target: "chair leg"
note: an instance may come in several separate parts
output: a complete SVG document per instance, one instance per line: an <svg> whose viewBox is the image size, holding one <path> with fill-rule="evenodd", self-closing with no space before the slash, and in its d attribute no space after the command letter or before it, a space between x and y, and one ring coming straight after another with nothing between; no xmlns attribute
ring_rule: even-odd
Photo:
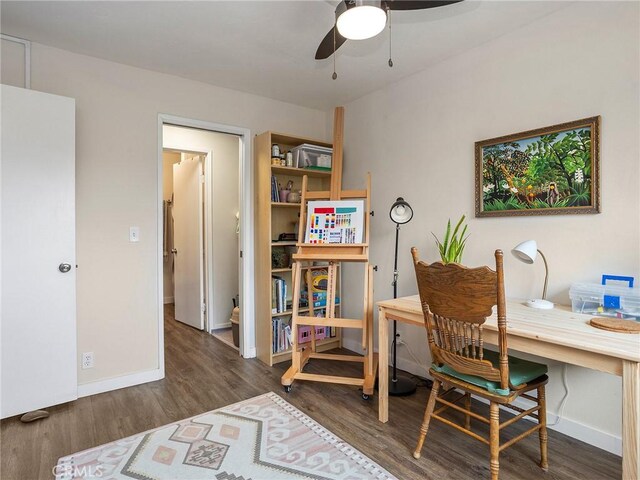
<svg viewBox="0 0 640 480"><path fill-rule="evenodd" d="M428 400L420 430L420 434L416 448L413 454L414 458L419 459L421 455L421 452L426 435L428 430L432 412L433 412L437 395L438 395L441 384L438 380L434 380L430 396Z"/></svg>
<svg viewBox="0 0 640 480"><path fill-rule="evenodd" d="M491 480L498 480L499 468L499 404L495 402L490 402L490 464Z"/></svg>
<svg viewBox="0 0 640 480"><path fill-rule="evenodd" d="M471 394L467 392L466 394L465 392L465 409L468 411L472 410L471 409ZM471 416L467 414L465 416L465 428L470 431L471 425Z"/></svg>
<svg viewBox="0 0 640 480"><path fill-rule="evenodd" d="M540 451L541 457L540 466L544 471L548 471L548 465L547 448L548 438L546 424L546 405L545 386L543 385L538 387L537 391L539 408L538 412L538 422L540 426L539 433Z"/></svg>

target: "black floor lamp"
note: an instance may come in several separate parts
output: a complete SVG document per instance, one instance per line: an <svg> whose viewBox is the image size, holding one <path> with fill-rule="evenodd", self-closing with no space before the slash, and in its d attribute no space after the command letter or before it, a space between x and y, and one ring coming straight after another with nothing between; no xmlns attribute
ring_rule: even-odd
<svg viewBox="0 0 640 480"><path fill-rule="evenodd" d="M393 286L393 299L397 298L398 262L398 249L400 225L408 223L413 218L413 211L409 204L401 197L398 197L396 201L392 206L389 214L392 221L396 224L395 247ZM389 383L389 395L396 396L412 395L416 390L416 383L409 379L405 378L398 378L397 373L397 360L396 356L397 350L397 323L394 319L393 324L393 338L392 342L393 348L393 372L391 380ZM381 346L381 348L386 348L386 346Z"/></svg>

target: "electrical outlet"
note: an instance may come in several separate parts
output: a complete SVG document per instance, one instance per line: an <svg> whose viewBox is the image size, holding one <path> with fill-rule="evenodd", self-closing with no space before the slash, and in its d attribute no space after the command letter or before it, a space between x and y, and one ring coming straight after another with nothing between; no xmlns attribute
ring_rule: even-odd
<svg viewBox="0 0 640 480"><path fill-rule="evenodd" d="M138 242L139 242L140 232L140 230L138 226L131 226L129 230L129 241L133 243Z"/></svg>
<svg viewBox="0 0 640 480"><path fill-rule="evenodd" d="M82 360L81 365L82 369L94 368L94 353L92 352L84 352L82 355Z"/></svg>

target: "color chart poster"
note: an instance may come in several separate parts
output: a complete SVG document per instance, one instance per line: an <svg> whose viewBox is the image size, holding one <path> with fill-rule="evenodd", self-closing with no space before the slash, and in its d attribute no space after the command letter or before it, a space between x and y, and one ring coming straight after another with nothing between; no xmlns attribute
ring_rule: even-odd
<svg viewBox="0 0 640 480"><path fill-rule="evenodd" d="M309 201L308 206L307 225L305 243L312 244L360 244L363 240L364 214L364 201L358 200L354 201Z"/></svg>

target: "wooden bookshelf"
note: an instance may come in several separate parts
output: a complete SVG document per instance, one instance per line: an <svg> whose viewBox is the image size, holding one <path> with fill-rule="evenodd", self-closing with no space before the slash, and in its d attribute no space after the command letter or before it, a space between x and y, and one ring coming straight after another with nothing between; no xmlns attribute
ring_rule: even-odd
<svg viewBox="0 0 640 480"><path fill-rule="evenodd" d="M279 166L275 166L271 165L272 173L276 175L295 176L300 177L304 175L311 177L331 177L331 172L329 171L311 169L297 168ZM324 146L331 146L328 144L314 142L314 144Z"/></svg>
<svg viewBox="0 0 640 480"><path fill-rule="evenodd" d="M284 241L276 242L278 241L274 242L271 242L271 247L281 247L292 246L296 246L297 242L293 241L287 241L289 242Z"/></svg>
<svg viewBox="0 0 640 480"><path fill-rule="evenodd" d="M271 165L271 145L277 143L282 151L289 151L294 147L305 143L328 147L332 147L331 143L279 133L266 132L254 138L254 155L256 180L256 231L255 244L256 266L256 347L258 359L269 365L290 360L291 351L272 353L273 334L272 319L290 316L292 311L272 314L271 276L283 277L287 284L288 296L291 301L291 290L293 285L290 266L283 268L272 268L272 252L274 248L284 248L293 254L297 241L276 241L280 233L298 233L297 225L300 209L300 203L273 202L271 196L271 175L276 176L278 183L284 186L291 180L294 192L302 189L302 177L307 174L310 190L329 190L332 179L332 172L312 169L302 169ZM338 328L336 337L324 339L317 342L319 351L341 347L341 333ZM327 268L320 265L313 265L310 269ZM313 310L322 310L320 306ZM309 311L308 307L300 311Z"/></svg>
<svg viewBox="0 0 640 480"><path fill-rule="evenodd" d="M272 202L271 206L273 207L271 208L294 208L299 210L300 208L300 204L298 203L278 202Z"/></svg>
<svg viewBox="0 0 640 480"><path fill-rule="evenodd" d="M288 268L272 268L271 273L279 273L290 272L292 271L291 267L286 267Z"/></svg>
<svg viewBox="0 0 640 480"><path fill-rule="evenodd" d="M288 268L274 268L270 271L273 273L277 273L288 272L292 271L291 267L286 267ZM309 266L303 267L303 270L315 270L324 269L327 267L324 265L317 265L313 266ZM340 265L337 266L340 267Z"/></svg>

